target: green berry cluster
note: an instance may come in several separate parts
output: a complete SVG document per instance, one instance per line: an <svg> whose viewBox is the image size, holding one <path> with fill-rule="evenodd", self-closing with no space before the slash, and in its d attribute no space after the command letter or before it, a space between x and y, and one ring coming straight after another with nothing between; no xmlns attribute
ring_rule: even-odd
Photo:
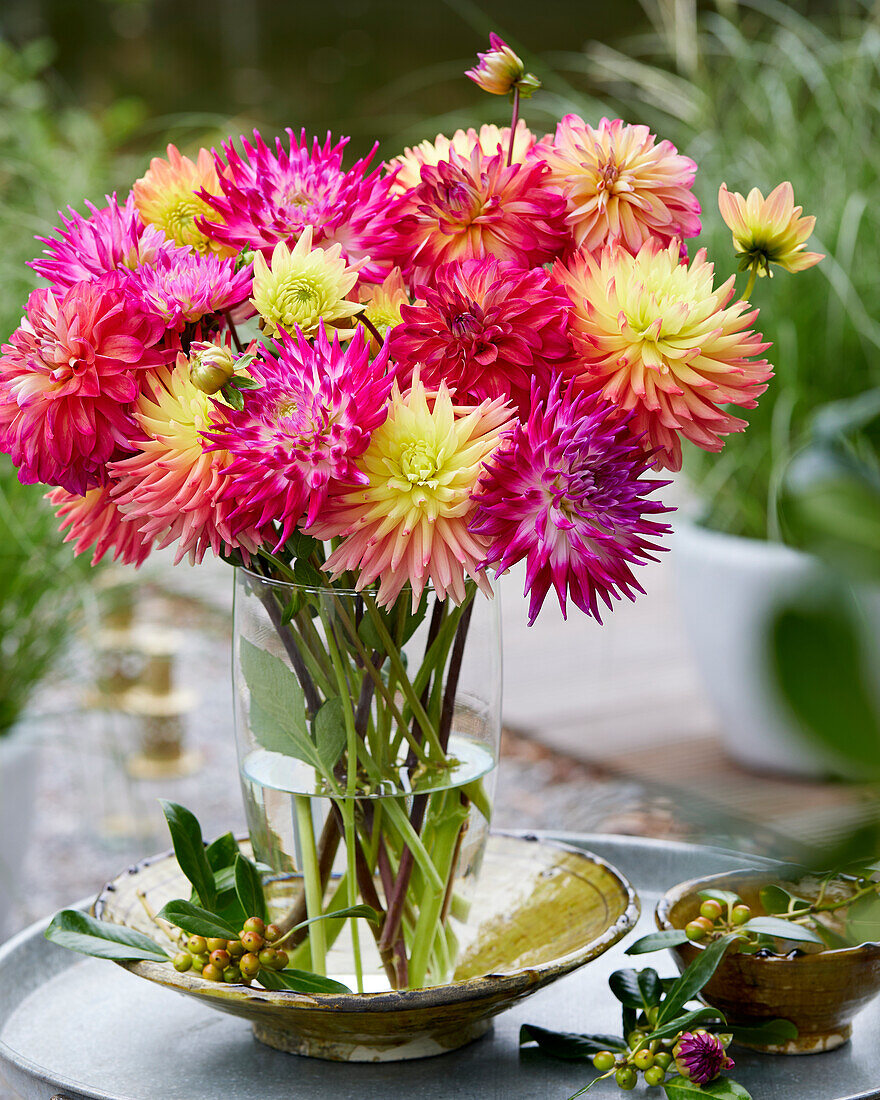
<svg viewBox="0 0 880 1100"><path fill-rule="evenodd" d="M609 1051L602 1051L594 1055L592 1060L594 1067L606 1076L613 1074L615 1082L622 1091L631 1091L636 1087L640 1071L647 1086L661 1086L666 1079L666 1075L673 1061L673 1056L668 1050L664 1050L661 1042L653 1041L645 1046L645 1032L633 1031L628 1038L629 1050L625 1053L613 1053Z"/></svg>
<svg viewBox="0 0 880 1100"><path fill-rule="evenodd" d="M750 907L740 901L738 904L725 906L719 901L712 898L703 901L700 907L700 915L687 923L684 930L688 939L694 942L699 942L731 932L748 922L752 915Z"/></svg>
<svg viewBox="0 0 880 1100"><path fill-rule="evenodd" d="M207 980L232 984L250 985L261 969L280 971L288 965L288 956L285 951L272 945L283 938L280 928L273 924L266 925L260 917L249 917L244 923L238 939L232 940L209 938L180 931L177 939L182 950L173 959L174 968L181 973L194 970Z"/></svg>

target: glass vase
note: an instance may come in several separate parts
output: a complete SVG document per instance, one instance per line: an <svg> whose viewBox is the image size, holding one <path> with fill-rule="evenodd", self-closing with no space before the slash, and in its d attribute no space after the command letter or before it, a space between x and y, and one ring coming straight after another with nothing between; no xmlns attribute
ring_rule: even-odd
<svg viewBox="0 0 880 1100"><path fill-rule="evenodd" d="M488 833L500 737L501 663L499 605L469 584L465 600L458 606L427 591L415 607L408 589L388 608L377 607L375 593L284 583L239 568L236 577L233 662L237 746L248 825L256 859L271 869L270 894L276 899L272 915L285 931L308 920L289 940L293 966L330 976L357 990L405 989L451 981L460 945L467 941L467 916ZM364 905L363 915L327 920L328 913Z"/></svg>

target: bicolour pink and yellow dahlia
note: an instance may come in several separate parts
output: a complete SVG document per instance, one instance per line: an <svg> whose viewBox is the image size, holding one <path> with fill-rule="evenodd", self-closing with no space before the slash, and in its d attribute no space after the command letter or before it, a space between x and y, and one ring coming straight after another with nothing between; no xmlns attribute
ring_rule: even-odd
<svg viewBox="0 0 880 1100"><path fill-rule="evenodd" d="M430 280L438 268L445 263L490 257L516 262L520 267L534 267L552 260L566 248L569 240L563 226L564 201L555 193L539 185L547 169L538 160L507 166L503 151L488 156L476 147L468 159L451 149L446 160L422 167L419 185L404 195L398 224L400 263L412 287Z"/></svg>
<svg viewBox="0 0 880 1100"><path fill-rule="evenodd" d="M252 285L252 267L248 265L237 271L234 260L177 248L158 256L154 263L140 267L131 277L131 292L137 294L146 308L156 313L167 327L179 332L188 324L196 323L207 315L222 313L243 302L250 296Z"/></svg>
<svg viewBox="0 0 880 1100"><path fill-rule="evenodd" d="M211 445L206 435L219 426L226 411L222 403L199 390L190 379L190 364L182 352L173 368L164 367L152 373L133 411L139 437L134 441L135 453L108 466L112 481L112 499L129 522L138 523L144 537L154 542L159 550L177 542L176 563L188 556L191 563L200 562L209 547L216 555L238 549L246 559L261 545L260 532L239 527L233 536L229 518L234 505L223 498L224 474L230 455Z"/></svg>
<svg viewBox="0 0 880 1100"><path fill-rule="evenodd" d="M526 563L525 594L530 595L529 624L533 624L552 585L565 618L568 600L601 623L600 600L611 610L614 601L643 591L632 571L632 566L655 560L653 552L663 549L653 540L671 531L669 525L651 517L670 510L648 496L668 483L643 477L650 460L612 406L598 395L575 394L558 375L546 394L536 387L528 422L516 424L508 445L497 453L484 483L469 530L490 541L486 562L500 574L524 559Z"/></svg>
<svg viewBox="0 0 880 1100"><path fill-rule="evenodd" d="M249 369L260 388L246 391L243 411L229 410L209 434L212 444L229 454L222 497L228 503L233 532L242 527L262 530L275 549L283 545L300 522L311 523L320 517L331 481L344 482L351 487L369 484L366 475L355 465L386 416L391 377L387 374L387 349L371 360L369 343L362 330L343 346L336 336L331 343L322 324L312 343L298 330L293 337L282 331L279 341L264 348Z"/></svg>
<svg viewBox="0 0 880 1100"><path fill-rule="evenodd" d="M778 185L765 199L760 189L753 188L746 199L738 192L730 193L722 182L718 197L719 208L723 219L732 232L734 248L740 257L740 270L754 269L758 276L772 275L771 264L776 264L792 273L808 269L824 259L824 254L804 251L807 241L813 230L816 220L814 216L802 216L803 208L794 204L793 188L789 180Z"/></svg>
<svg viewBox="0 0 880 1100"><path fill-rule="evenodd" d="M440 266L431 285L419 288L425 301L401 307L402 323L392 330L389 338L392 358L397 362L401 384L407 383L417 369L427 388L438 388L444 381L459 402L477 404L487 398L513 399L521 411L527 409L533 377L548 384L554 368L572 354L568 331L568 315L571 304L564 290L552 281L543 268L523 269L514 263L488 258Z"/></svg>
<svg viewBox="0 0 880 1100"><path fill-rule="evenodd" d="M198 225L197 218L211 213L202 196L218 194L219 184L213 158L207 149L200 149L195 162L180 153L172 143L167 146L167 159L154 157L146 174L136 181L132 190L133 201L143 221L160 229L168 239L179 245L192 248L199 252L214 252L224 255L234 255L239 249L229 248L215 238L207 236Z"/></svg>
<svg viewBox="0 0 880 1100"><path fill-rule="evenodd" d="M416 376L410 389L402 394L395 382L387 420L372 433L369 447L356 463L363 484L338 488L307 533L321 539L342 538L324 566L335 579L350 570L355 571L359 590L379 579L378 603L391 605L406 585L411 585L414 609L426 585L432 584L438 597L460 603L466 595L465 575L487 592L492 592L482 566L488 541L468 530L481 480L510 422L510 415L502 401L486 401L475 407L456 407L445 384L431 395Z"/></svg>
<svg viewBox="0 0 880 1100"><path fill-rule="evenodd" d="M35 289L28 299L25 318L0 354L0 446L20 469L19 480L62 486L78 496L106 481L105 464L119 452L127 452L135 427L131 412L146 375L166 362L170 354L158 345L165 333L161 322L126 293L127 279L111 273L93 282L78 282L66 290Z"/></svg>
<svg viewBox="0 0 880 1100"><path fill-rule="evenodd" d="M75 495L62 488L56 488L46 495L56 510L56 516L60 520L59 529L65 535L64 542L74 542L73 552L77 555L92 549L91 565L96 565L111 552L114 560L126 565L140 566L150 553L152 542L144 533L142 520L127 520L112 499L110 484L86 491L82 496Z"/></svg>
<svg viewBox="0 0 880 1100"><path fill-rule="evenodd" d="M531 154L550 168L541 183L565 196L566 220L578 247L594 252L610 241L618 241L634 254L651 238L666 246L674 238L684 239L700 234L700 206L691 189L697 167L694 161L680 154L668 140L658 142L645 125L627 125L621 120L602 119L595 129L577 115L569 114L559 122L555 134L539 143Z"/></svg>
<svg viewBox="0 0 880 1100"><path fill-rule="evenodd" d="M253 143L241 137L242 155L231 141L222 145L223 155L214 154L219 188L201 193L208 208L198 222L211 238L235 251L245 248L260 250L267 259L279 242L292 248L307 227L312 227L314 244L327 248L338 245L349 264L359 265L361 279L380 283L392 266L394 202L389 181L380 167L367 171L375 150L346 170L341 162L348 138L334 143L329 133L322 145L316 138L309 142L304 131L298 137L288 128L289 149L277 138L272 150L255 130Z"/></svg>
<svg viewBox="0 0 880 1100"><path fill-rule="evenodd" d="M680 262L678 241L663 249L650 239L634 256L621 246L607 246L598 258L582 252L554 267L554 277L565 287L573 304L572 333L578 355L573 384L579 391L600 393L623 413L632 412L631 428L655 454L655 464L675 470L681 468L681 437L710 452L722 449L722 435L743 430L747 422L729 413L727 405L753 409L773 372L763 354L769 346L757 332L749 330L758 313L745 301L730 302L734 293L733 277L716 289L704 249L700 250L689 265Z"/></svg>
<svg viewBox="0 0 880 1100"><path fill-rule="evenodd" d="M154 226L144 225L131 196L121 206L115 195L106 197L107 206L98 207L87 201L90 217L84 217L71 208L69 217L60 212L63 228L55 230L56 236L36 238L46 246L43 257L30 262L29 266L56 288L67 288L78 282L93 280L113 271L128 271L154 262L159 254L174 249L162 232Z"/></svg>
<svg viewBox="0 0 880 1100"><path fill-rule="evenodd" d="M493 124L484 124L478 129L456 130L451 138L439 133L433 141L426 139L414 147L405 147L404 152L391 160L387 166L395 171L392 188L398 192L410 190L420 183L422 166L432 166L449 159L450 149L468 160L477 148L487 157L501 152L507 155L510 141L510 127L499 127ZM519 164L523 163L536 141L534 134L529 130L524 121L520 119L515 130L512 163Z"/></svg>

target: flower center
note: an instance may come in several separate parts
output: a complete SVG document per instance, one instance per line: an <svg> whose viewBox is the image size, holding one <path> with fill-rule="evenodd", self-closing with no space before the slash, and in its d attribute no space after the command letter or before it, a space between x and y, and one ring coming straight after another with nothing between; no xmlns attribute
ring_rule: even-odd
<svg viewBox="0 0 880 1100"><path fill-rule="evenodd" d="M435 457L430 453L427 443L421 439L409 444L403 449L400 459L400 465L403 475L411 484L436 488L437 484L436 476L439 467Z"/></svg>
<svg viewBox="0 0 880 1100"><path fill-rule="evenodd" d="M482 324L470 311L457 314L450 323L450 329L453 335L457 338L476 338L482 330Z"/></svg>

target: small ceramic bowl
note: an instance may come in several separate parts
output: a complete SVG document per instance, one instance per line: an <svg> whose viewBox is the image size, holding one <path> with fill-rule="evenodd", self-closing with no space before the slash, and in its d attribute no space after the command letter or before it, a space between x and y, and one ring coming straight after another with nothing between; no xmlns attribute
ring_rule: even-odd
<svg viewBox="0 0 880 1100"><path fill-rule="evenodd" d="M721 1010L730 1023L746 1026L777 1018L788 1019L798 1027L798 1037L781 1045L748 1045L753 1049L772 1053L793 1054L821 1053L837 1048L851 1037L853 1017L880 992L880 944L867 943L857 947L828 950L801 943L796 945L803 952L794 957L727 954L700 995L708 1004ZM757 914L760 910L759 890L773 881L797 894L799 887L767 872L743 871L705 877L676 885L659 900L654 918L660 930L680 929L697 916L701 902L697 891L711 888L735 891ZM670 949L680 970L685 969L704 947L689 942Z"/></svg>
<svg viewBox="0 0 880 1100"><path fill-rule="evenodd" d="M144 961L119 964L139 976L200 1000L204 1004L251 1021L256 1039L278 1049L337 1061L392 1061L424 1057L456 1049L487 1033L496 1014L603 953L634 927L640 911L637 896L623 876L599 857L561 843L495 834L489 839L479 884L467 926L469 942L458 961L454 980L449 984L405 991L312 995L211 982L192 972L179 974L170 965ZM157 936L137 893L142 890L148 905L156 912L172 897L188 896L189 888L171 852L137 864L105 886L93 909L97 918Z"/></svg>

